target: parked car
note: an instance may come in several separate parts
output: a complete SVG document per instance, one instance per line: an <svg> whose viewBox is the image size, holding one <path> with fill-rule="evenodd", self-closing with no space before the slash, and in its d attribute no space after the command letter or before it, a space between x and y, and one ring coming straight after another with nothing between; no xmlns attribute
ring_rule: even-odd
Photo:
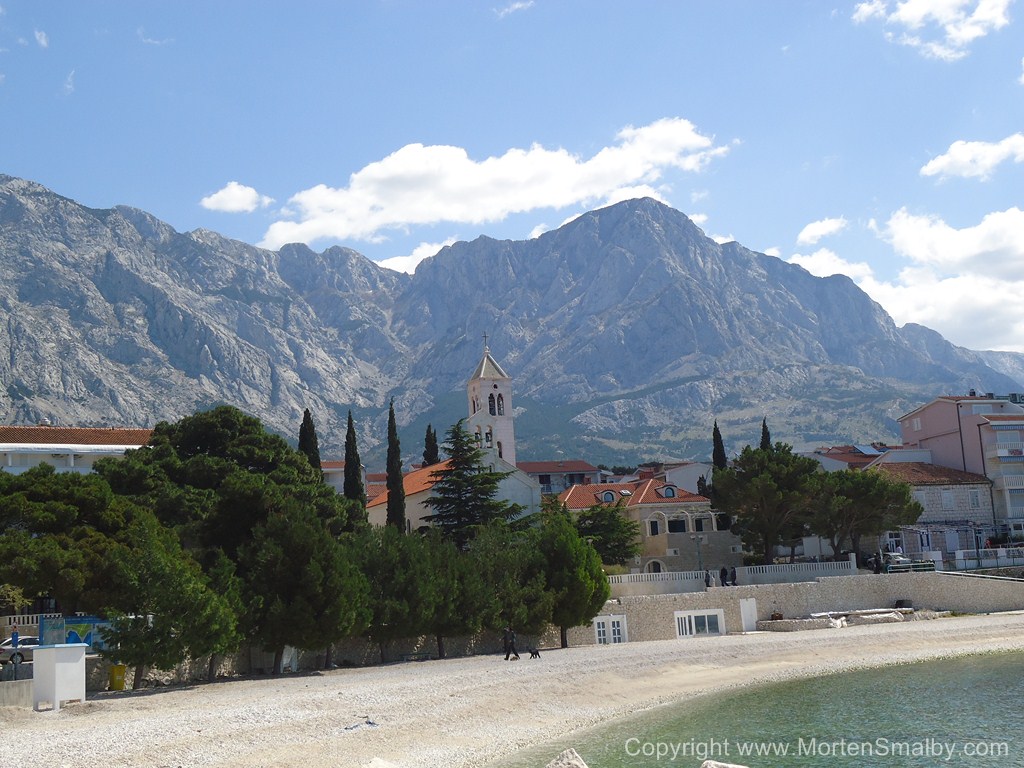
<svg viewBox="0 0 1024 768"><path fill-rule="evenodd" d="M9 638L0 643L0 664L11 662L32 661L34 649L40 645L39 638L35 636L21 636L17 648L13 647L12 640Z"/></svg>

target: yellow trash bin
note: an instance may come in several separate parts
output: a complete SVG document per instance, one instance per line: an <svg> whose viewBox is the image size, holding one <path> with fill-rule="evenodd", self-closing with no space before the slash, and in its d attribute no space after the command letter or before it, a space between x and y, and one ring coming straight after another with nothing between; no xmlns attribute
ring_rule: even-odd
<svg viewBox="0 0 1024 768"><path fill-rule="evenodd" d="M109 682L108 689L112 691L123 691L125 684L126 665L120 664L115 664L111 666L109 673Z"/></svg>

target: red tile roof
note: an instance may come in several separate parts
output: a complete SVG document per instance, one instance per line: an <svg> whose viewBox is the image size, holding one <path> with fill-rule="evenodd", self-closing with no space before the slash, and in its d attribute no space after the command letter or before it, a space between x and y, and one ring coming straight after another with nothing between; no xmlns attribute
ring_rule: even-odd
<svg viewBox="0 0 1024 768"><path fill-rule="evenodd" d="M586 461L578 460L565 460L561 461L537 461L517 462L517 468L528 474L588 473L595 473L600 470Z"/></svg>
<svg viewBox="0 0 1024 768"><path fill-rule="evenodd" d="M345 465L345 460L321 460L321 468L326 470L327 469L344 469Z"/></svg>
<svg viewBox="0 0 1024 768"><path fill-rule="evenodd" d="M436 479L432 475L439 470L447 467L448 461L412 471L403 475L403 489L407 498L415 494L428 490L434 486ZM367 507L374 507L387 502L388 493L386 488L384 492L368 501Z"/></svg>
<svg viewBox="0 0 1024 768"><path fill-rule="evenodd" d="M146 444L152 434L153 429L123 428L88 428L45 426L0 426L0 443L15 444L96 445L139 446Z"/></svg>
<svg viewBox="0 0 1024 768"><path fill-rule="evenodd" d="M1019 421L1024 422L1024 414L982 414L982 417L991 422L993 421L1006 422L1012 422Z"/></svg>
<svg viewBox="0 0 1024 768"><path fill-rule="evenodd" d="M887 462L879 464L874 468L894 478L912 485L944 485L989 484L989 479L983 475L963 471L921 462Z"/></svg>
<svg viewBox="0 0 1024 768"><path fill-rule="evenodd" d="M626 506L709 503L707 498L687 491L660 480L648 479L633 482L619 483L605 483L582 485L575 485L560 494L557 498L571 510L587 509L598 504L604 505L613 504L623 499ZM663 490L667 485L675 489L675 497L665 497ZM609 491L614 494L614 500L610 503L603 500L604 493Z"/></svg>

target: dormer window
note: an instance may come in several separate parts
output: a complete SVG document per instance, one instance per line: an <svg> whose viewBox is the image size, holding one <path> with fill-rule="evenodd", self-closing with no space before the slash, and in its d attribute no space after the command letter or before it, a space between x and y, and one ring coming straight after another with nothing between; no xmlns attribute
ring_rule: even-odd
<svg viewBox="0 0 1024 768"><path fill-rule="evenodd" d="M605 491L602 495L602 500L605 502L615 502L615 494L611 491Z"/></svg>
<svg viewBox="0 0 1024 768"><path fill-rule="evenodd" d="M665 486L663 489L663 497L668 498L676 498L676 489L671 486Z"/></svg>

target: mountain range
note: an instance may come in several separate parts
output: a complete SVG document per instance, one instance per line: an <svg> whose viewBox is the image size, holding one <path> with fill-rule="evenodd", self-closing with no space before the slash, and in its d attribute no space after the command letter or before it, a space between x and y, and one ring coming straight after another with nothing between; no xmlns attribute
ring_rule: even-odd
<svg viewBox="0 0 1024 768"><path fill-rule="evenodd" d="M388 404L393 397L406 461L418 461L427 422L441 433L466 413L465 383L487 346L512 378L519 460L579 458L611 464L709 457L712 422L717 419L730 453L759 439L761 419L766 417L773 437L800 447L896 440L896 417L939 394L1024 391L1024 354L967 351L919 325L899 326L845 275L820 278L780 259L708 238L687 216L652 199L631 200L590 212L530 241L500 241L483 237L445 247L409 275L385 269L350 248L332 247L319 253L297 243L272 252L204 230L180 233L148 213L126 206L94 210L29 181L0 175L0 419L9 424L51 423L80 426L149 426L221 403L235 404L294 441L305 407L313 413L324 458L342 457L347 411L355 418L365 464L382 464Z"/></svg>

